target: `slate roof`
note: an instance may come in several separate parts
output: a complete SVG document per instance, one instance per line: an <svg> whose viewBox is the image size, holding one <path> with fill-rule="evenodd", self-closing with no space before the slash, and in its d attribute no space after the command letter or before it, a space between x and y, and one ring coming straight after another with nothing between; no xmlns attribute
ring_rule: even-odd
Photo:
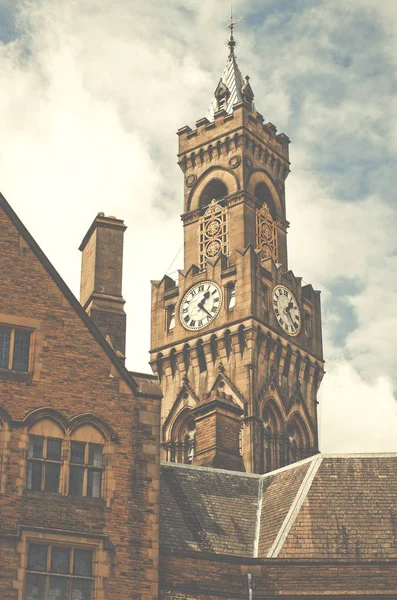
<svg viewBox="0 0 397 600"><path fill-rule="evenodd" d="M160 548L162 553L174 553L195 552L256 558L383 559L397 558L397 454L337 455L318 455L265 475L258 475L167 463L161 463L161 485Z"/></svg>
<svg viewBox="0 0 397 600"><path fill-rule="evenodd" d="M229 54L222 76L220 81L225 84L230 94L226 104L225 109L228 114L232 114L233 110L233 105L237 103L242 102L243 98L242 92L242 88L245 82L237 63L236 58L233 54ZM214 114L218 109L218 105L216 97L214 93L211 103L206 116L210 121L214 121Z"/></svg>

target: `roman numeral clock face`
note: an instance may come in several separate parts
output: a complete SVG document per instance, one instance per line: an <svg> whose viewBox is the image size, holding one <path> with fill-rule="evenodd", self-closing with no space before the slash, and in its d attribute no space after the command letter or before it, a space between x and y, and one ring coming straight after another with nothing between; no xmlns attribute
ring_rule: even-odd
<svg viewBox="0 0 397 600"><path fill-rule="evenodd" d="M272 304L275 315L280 327L290 335L295 336L300 332L301 326L301 315L298 303L292 292L286 287L280 285L273 288L272 299Z"/></svg>
<svg viewBox="0 0 397 600"><path fill-rule="evenodd" d="M192 331L200 329L210 324L218 314L222 303L222 295L221 290L218 285L210 281L204 281L195 285L187 291L182 300L180 306L180 321L185 328Z"/></svg>

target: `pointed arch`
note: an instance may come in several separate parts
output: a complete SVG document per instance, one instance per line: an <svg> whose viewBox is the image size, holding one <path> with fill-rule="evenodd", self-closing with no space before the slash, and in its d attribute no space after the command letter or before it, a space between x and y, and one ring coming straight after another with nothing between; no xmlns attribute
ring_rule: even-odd
<svg viewBox="0 0 397 600"><path fill-rule="evenodd" d="M296 411L289 417L287 426L288 446L289 462L295 462L311 455L313 445L311 441L310 431L302 416L299 412Z"/></svg>
<svg viewBox="0 0 397 600"><path fill-rule="evenodd" d="M173 347L170 353L170 366L171 370L172 378L175 378L176 373L177 369L177 364L176 349L174 348Z"/></svg>
<svg viewBox="0 0 397 600"><path fill-rule="evenodd" d="M23 422L28 430L29 430L38 422L46 420L51 421L57 425L63 433L65 435L69 426L69 419L63 415L60 411L50 407L42 407L28 412L23 418Z"/></svg>
<svg viewBox="0 0 397 600"><path fill-rule="evenodd" d="M216 334L213 334L210 339L210 346L211 356L213 364L215 363L218 356L218 340Z"/></svg>
<svg viewBox="0 0 397 600"><path fill-rule="evenodd" d="M240 186L239 181L236 174L230 169L218 166L214 166L206 170L198 179L191 191L188 198L186 208L187 212L195 210L203 206L204 199L201 202L202 195L207 185L211 183L211 181L215 179L223 183L226 188L228 195L239 190ZM219 196L220 199L225 196ZM210 198L211 201L214 198Z"/></svg>
<svg viewBox="0 0 397 600"><path fill-rule="evenodd" d="M189 370L190 364L190 348L189 344L185 344L183 348L183 358L185 373L187 374Z"/></svg>
<svg viewBox="0 0 397 600"><path fill-rule="evenodd" d="M265 201L267 204L274 221L279 217L284 219L285 217L283 205L277 186L268 172L262 169L258 169L251 173L248 179L247 186L247 190L251 195L257 199L259 204L262 205ZM261 187L257 187L261 184ZM259 197L256 196L257 193Z"/></svg>
<svg viewBox="0 0 397 600"><path fill-rule="evenodd" d="M269 472L283 466L285 462L284 439L284 420L282 412L274 397L265 400L262 406L263 436L263 452L262 459L264 472Z"/></svg>
<svg viewBox="0 0 397 600"><path fill-rule="evenodd" d="M188 464L192 464L195 448L195 433L196 429L195 420L189 407L184 407L178 414L175 419L170 432L170 439L168 445L169 452L167 457L171 462L175 462Z"/></svg>

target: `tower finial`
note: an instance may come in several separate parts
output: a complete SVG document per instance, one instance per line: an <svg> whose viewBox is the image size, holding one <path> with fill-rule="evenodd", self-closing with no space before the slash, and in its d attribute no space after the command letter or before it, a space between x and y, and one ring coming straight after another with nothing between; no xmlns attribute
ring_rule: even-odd
<svg viewBox="0 0 397 600"><path fill-rule="evenodd" d="M233 5L231 5L231 16L230 20L231 20L230 24L228 26L230 29L230 37L227 43L228 46L230 51L230 56L234 56L234 49L236 45L236 42L233 35L234 27L243 17L241 17L233 22Z"/></svg>

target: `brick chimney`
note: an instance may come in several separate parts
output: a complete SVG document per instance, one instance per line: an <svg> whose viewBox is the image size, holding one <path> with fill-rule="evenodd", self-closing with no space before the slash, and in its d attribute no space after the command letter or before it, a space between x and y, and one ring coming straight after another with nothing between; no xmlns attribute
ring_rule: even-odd
<svg viewBox="0 0 397 600"><path fill-rule="evenodd" d="M196 447L193 462L194 466L204 466L241 471L245 471L239 445L239 437L243 410L233 401L232 397L217 389L205 395L203 400L196 405L192 412L196 425Z"/></svg>
<svg viewBox="0 0 397 600"><path fill-rule="evenodd" d="M125 358L126 316L124 309L125 301L122 296L123 237L126 227L123 221L112 216L106 217L103 212L98 214L86 234L79 248L82 252L82 262L80 296L80 301L83 307L101 332L119 354Z"/></svg>

